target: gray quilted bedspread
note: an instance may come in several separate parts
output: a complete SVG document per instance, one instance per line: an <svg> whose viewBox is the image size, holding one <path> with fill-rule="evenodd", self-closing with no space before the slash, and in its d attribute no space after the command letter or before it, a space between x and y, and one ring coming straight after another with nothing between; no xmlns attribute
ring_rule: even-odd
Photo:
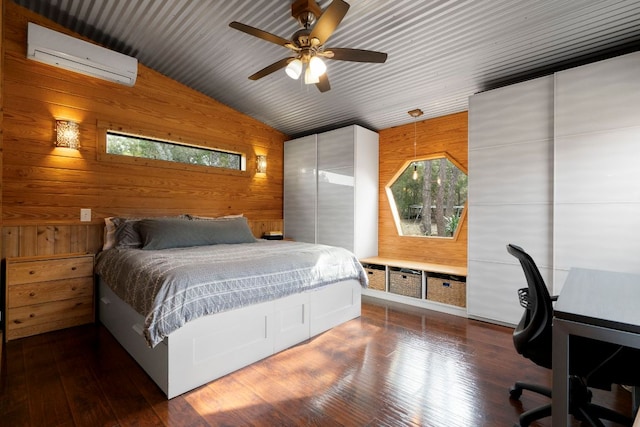
<svg viewBox="0 0 640 427"><path fill-rule="evenodd" d="M153 347L171 333L186 323L202 316L276 299L347 279L358 279L363 286L367 286L367 275L353 253L341 248L297 242L260 240L256 243L205 246L157 250L125 249L111 249L98 254L95 272L123 300L145 317L145 336L149 345Z"/></svg>

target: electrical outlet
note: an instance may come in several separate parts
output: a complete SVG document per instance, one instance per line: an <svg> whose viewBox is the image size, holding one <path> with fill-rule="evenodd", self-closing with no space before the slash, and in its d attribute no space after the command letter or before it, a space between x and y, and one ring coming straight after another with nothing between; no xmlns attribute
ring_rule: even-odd
<svg viewBox="0 0 640 427"><path fill-rule="evenodd" d="M80 221L83 222L90 222L91 220L91 209L84 209L84 208L80 210Z"/></svg>

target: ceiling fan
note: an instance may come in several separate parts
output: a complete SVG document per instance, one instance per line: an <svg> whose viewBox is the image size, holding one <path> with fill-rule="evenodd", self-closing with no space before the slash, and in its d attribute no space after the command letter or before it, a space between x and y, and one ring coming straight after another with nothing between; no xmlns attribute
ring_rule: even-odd
<svg viewBox="0 0 640 427"><path fill-rule="evenodd" d="M230 23L230 27L267 41L287 48L293 51L294 56L281 59L250 76L250 80L257 80L283 68L291 78L298 79L304 70L305 84L314 84L322 92L328 91L331 87L326 73L326 66L321 58L344 61L378 63L384 63L388 57L386 53L358 49L340 48L329 48L324 45L345 16L350 6L344 0L333 0L323 13L315 0L294 0L291 6L291 12L302 28L295 32L290 41L278 36L262 30L235 21Z"/></svg>

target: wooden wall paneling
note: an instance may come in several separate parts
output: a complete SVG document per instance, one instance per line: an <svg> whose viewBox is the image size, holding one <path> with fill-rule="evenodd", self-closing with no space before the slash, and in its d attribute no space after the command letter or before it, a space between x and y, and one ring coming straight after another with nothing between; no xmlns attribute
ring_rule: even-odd
<svg viewBox="0 0 640 427"><path fill-rule="evenodd" d="M249 221L249 224L255 237L261 237L265 232L270 231L283 231L283 220L265 220L263 221Z"/></svg>
<svg viewBox="0 0 640 427"><path fill-rule="evenodd" d="M135 87L129 87L88 77L26 59L26 22L33 22L66 33L70 32L12 2L5 2L6 11L4 44L6 49L4 73L6 100L4 110L11 119L4 122L4 181L2 191L4 200L3 225L7 227L19 226L21 254L67 250L96 252L101 246L103 218L110 216L157 216L187 213L208 216L243 213L249 220L282 221L283 143L286 135L141 65ZM245 153L247 161L247 171L231 173L170 169L153 165L135 165L98 160L98 125L100 121L126 124L132 128L155 131L173 140L187 140L201 145ZM55 118L72 119L80 123L81 146L79 150L58 149L53 146ZM268 159L267 174L255 175L255 154L266 154ZM88 226L79 222L79 208L92 208L92 223ZM39 234L34 234L33 226L42 227ZM5 238L13 237L13 229Z"/></svg>
<svg viewBox="0 0 640 427"><path fill-rule="evenodd" d="M9 257L20 257L75 253L97 253L102 247L103 226L99 224L65 225L48 225L35 225L7 226L3 227L2 238L3 249L2 254L2 259Z"/></svg>
<svg viewBox="0 0 640 427"><path fill-rule="evenodd" d="M29 227L19 227L19 249L18 256L24 257L25 256L36 256L38 252L37 226L33 226Z"/></svg>
<svg viewBox="0 0 640 427"><path fill-rule="evenodd" d="M407 236L399 236L392 215L385 187L407 160L416 157L426 157L435 153L446 152L467 171L468 167L467 142L467 112L463 112L441 117L417 122L415 126L416 152L414 157L414 123L382 130L380 132L379 229L378 254L382 257L465 267L467 266L467 216L465 216L459 226L460 230L456 239L430 238Z"/></svg>
<svg viewBox="0 0 640 427"><path fill-rule="evenodd" d="M4 1L0 1L0 6L0 171L2 171L3 164L4 128L4 55L5 51L4 46L4 8ZM4 292L1 289L5 289L1 284L0 287L0 369L2 365L2 346L3 338L2 333L4 329L4 320L6 316L4 312L5 300ZM2 175L0 172L0 229L2 229L2 191L4 187L3 184ZM4 252L4 232L1 240L0 238L0 254ZM0 284L4 283L4 279L0 279Z"/></svg>
<svg viewBox="0 0 640 427"><path fill-rule="evenodd" d="M51 255L55 253L56 239L56 226L37 226L36 229L37 242L37 246L36 250L38 255Z"/></svg>
<svg viewBox="0 0 640 427"><path fill-rule="evenodd" d="M74 253L97 253L102 249L104 225L100 224L54 225L38 225L6 226L2 228L2 258L51 255ZM283 229L283 219L267 220L248 220L249 226L255 236L259 238L267 231Z"/></svg>
<svg viewBox="0 0 640 427"><path fill-rule="evenodd" d="M20 231L18 226L13 226L9 227L2 227L2 259L4 260L8 257L12 257L19 256L20 240Z"/></svg>

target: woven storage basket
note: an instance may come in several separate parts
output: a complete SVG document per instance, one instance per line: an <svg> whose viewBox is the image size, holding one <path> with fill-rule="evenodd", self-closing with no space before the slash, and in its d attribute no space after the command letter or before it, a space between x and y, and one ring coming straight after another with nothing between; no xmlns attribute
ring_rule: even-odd
<svg viewBox="0 0 640 427"><path fill-rule="evenodd" d="M389 287L389 291L392 293L418 298L422 298L422 277L420 272L396 270L391 270L389 273L390 282Z"/></svg>
<svg viewBox="0 0 640 427"><path fill-rule="evenodd" d="M385 267L381 265L377 265L373 264L369 265L365 264L363 266L367 274L369 282L369 288L372 289L386 291L386 276Z"/></svg>
<svg viewBox="0 0 640 427"><path fill-rule="evenodd" d="M435 301L451 305L462 307L466 307L466 284L463 277L442 275L429 274L427 278L427 300Z"/></svg>

